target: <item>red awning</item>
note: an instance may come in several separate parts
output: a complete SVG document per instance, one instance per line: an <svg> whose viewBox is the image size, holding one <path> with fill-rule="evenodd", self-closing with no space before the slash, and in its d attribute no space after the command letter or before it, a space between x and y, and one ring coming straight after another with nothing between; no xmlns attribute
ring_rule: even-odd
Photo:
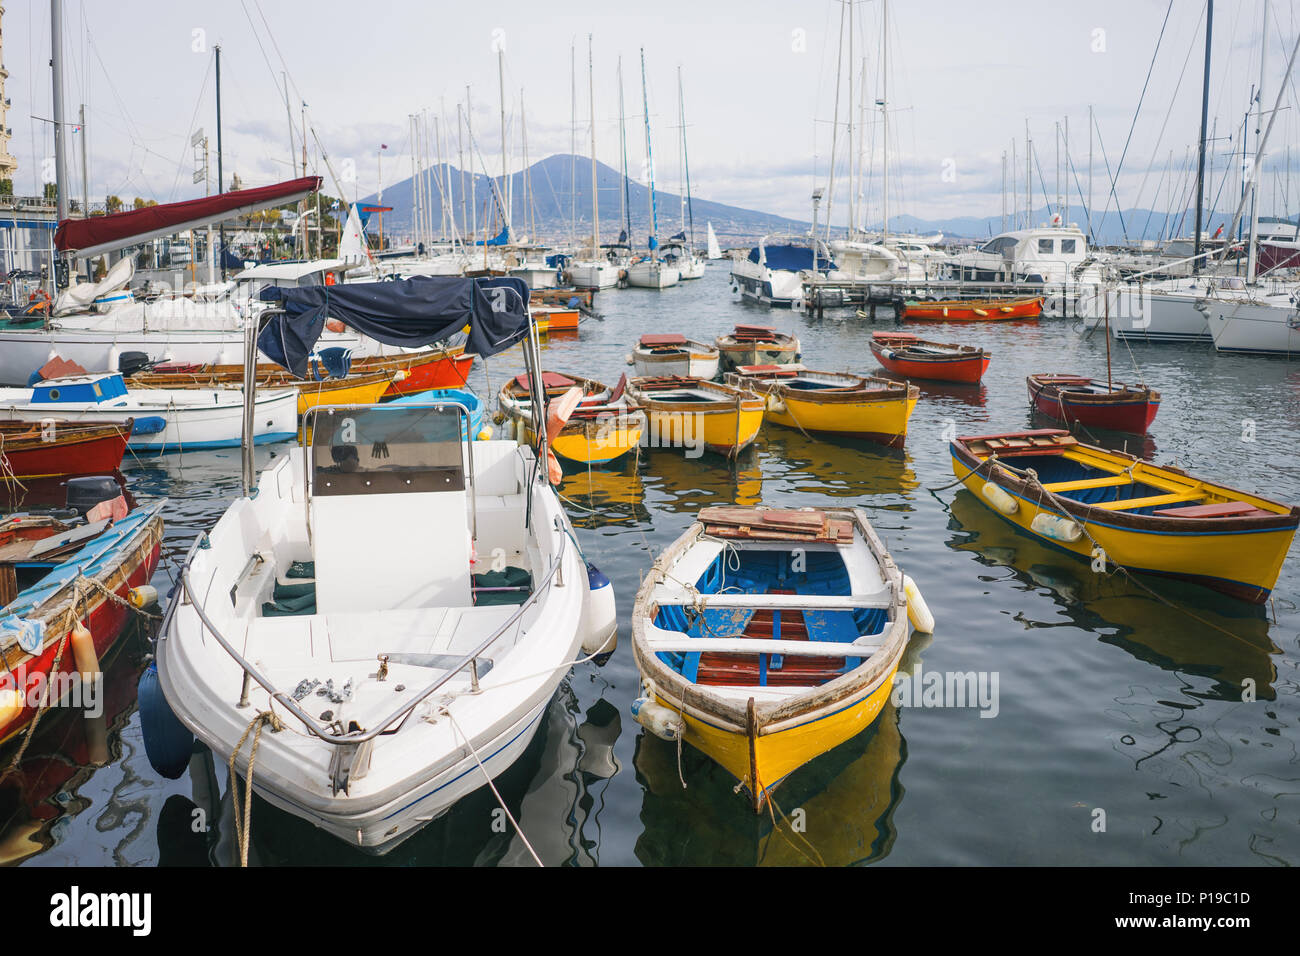
<svg viewBox="0 0 1300 956"><path fill-rule="evenodd" d="M76 253L80 257L90 257L156 238L200 227L222 220L295 201L317 191L323 182L320 176L309 176L273 185L229 192L219 195L181 202L157 205L104 216L61 221L54 236L57 250Z"/></svg>

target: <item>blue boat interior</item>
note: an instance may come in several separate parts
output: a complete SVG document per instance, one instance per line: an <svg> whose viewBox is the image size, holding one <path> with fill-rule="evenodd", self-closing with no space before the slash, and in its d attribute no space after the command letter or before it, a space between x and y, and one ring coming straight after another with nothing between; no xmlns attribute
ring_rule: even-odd
<svg viewBox="0 0 1300 956"><path fill-rule="evenodd" d="M684 605L660 605L654 622L657 627L695 638L752 638L851 643L860 637L883 633L889 621L886 608L857 608L849 610L763 610L707 607L702 613ZM724 551L694 584L702 595L790 593L805 595L847 595L852 593L849 574L838 552L806 551L800 557L801 570L794 570L795 557L788 551L741 551ZM856 655L840 658L786 658L778 654L729 654L713 652L658 653L659 660L694 683L751 683L761 686L822 683L859 666L865 658ZM747 669L756 680L731 681L726 675L707 673L717 669L709 664L730 663L729 676L738 677L736 663L747 660L751 662ZM758 670L752 674L755 656Z"/></svg>
<svg viewBox="0 0 1300 956"><path fill-rule="evenodd" d="M1114 472L1091 467L1062 455L1046 454L1042 455L1017 455L1011 461L1019 470L1033 468L1042 484L1049 485L1054 483L1113 477ZM1167 490L1138 481L1132 481L1126 484L1055 492L1058 496L1089 505L1157 496L1165 494ZM1126 514L1149 514L1169 505L1155 505L1124 510Z"/></svg>

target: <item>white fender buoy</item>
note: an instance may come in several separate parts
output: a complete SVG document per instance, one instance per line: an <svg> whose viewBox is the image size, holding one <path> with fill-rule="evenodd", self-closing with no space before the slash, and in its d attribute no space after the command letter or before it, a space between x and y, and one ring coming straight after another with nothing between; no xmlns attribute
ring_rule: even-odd
<svg viewBox="0 0 1300 956"><path fill-rule="evenodd" d="M1011 495L992 482L985 482L981 490L982 494L991 505L1001 512L1007 515L1014 515L1018 510L1018 503Z"/></svg>
<svg viewBox="0 0 1300 956"><path fill-rule="evenodd" d="M925 634L930 634L934 632L935 620L918 587L910 576L904 574L903 579L904 592L907 599L907 610L909 619L914 629Z"/></svg>
<svg viewBox="0 0 1300 956"><path fill-rule="evenodd" d="M630 365L634 365L634 357L633 353L628 353L625 357L625 364Z"/></svg>
<svg viewBox="0 0 1300 956"><path fill-rule="evenodd" d="M587 562L588 588L583 600L582 617L583 638L582 649L586 655L600 655L594 659L601 664L617 648L617 615L613 588L608 578L591 562Z"/></svg>
<svg viewBox="0 0 1300 956"><path fill-rule="evenodd" d="M129 603L136 608L142 609L158 603L158 592L152 585L141 585L130 589L128 596Z"/></svg>
<svg viewBox="0 0 1300 956"><path fill-rule="evenodd" d="M787 412L787 405L782 399L773 394L769 394L768 399L768 405L769 411L778 414L783 414Z"/></svg>
<svg viewBox="0 0 1300 956"><path fill-rule="evenodd" d="M631 712L637 723L656 736L666 741L675 742L682 736L682 720L678 713L656 702L650 697L642 697L632 701Z"/></svg>
<svg viewBox="0 0 1300 956"><path fill-rule="evenodd" d="M1079 523L1071 519L1041 511L1033 519L1030 526L1033 531L1045 537L1058 541L1069 543L1077 542L1082 536L1083 530Z"/></svg>

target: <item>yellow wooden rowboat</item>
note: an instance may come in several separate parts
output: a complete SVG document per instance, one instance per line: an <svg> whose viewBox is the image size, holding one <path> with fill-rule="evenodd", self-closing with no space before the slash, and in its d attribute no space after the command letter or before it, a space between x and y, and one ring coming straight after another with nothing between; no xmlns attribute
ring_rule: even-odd
<svg viewBox="0 0 1300 956"><path fill-rule="evenodd" d="M298 415L305 415L308 409L321 405L376 404L393 383L393 375L388 372L338 379L327 379L321 382L288 380L290 384L296 385L298 393Z"/></svg>
<svg viewBox="0 0 1300 956"><path fill-rule="evenodd" d="M397 378L405 374L402 369L319 380L299 379L287 373L258 374L258 390L292 388L297 391L297 415L302 416L311 408L320 405L353 404L377 404ZM237 386L242 385L242 376L231 373L201 371L197 373L142 373L129 379L131 388L208 388L222 385Z"/></svg>
<svg viewBox="0 0 1300 956"><path fill-rule="evenodd" d="M1051 429L957 438L950 445L955 476L986 505L1022 530L1047 543L1095 561L1102 560L1128 569L1184 579L1254 603L1264 603L1275 584L1300 520L1300 509L1196 478L1176 468L1158 466L1130 455L1082 444L1066 431Z"/></svg>
<svg viewBox="0 0 1300 956"><path fill-rule="evenodd" d="M628 384L628 394L632 401L646 412L649 420L651 447L685 448L689 456L703 448L732 458L755 440L761 427L765 409L765 400L754 392L729 385L684 376L634 377Z"/></svg>
<svg viewBox="0 0 1300 956"><path fill-rule="evenodd" d="M581 465L606 463L618 459L639 446L646 426L646 417L624 394L625 380L612 390L599 381L552 372L542 372L542 381L548 397L558 397L571 388L578 387L585 393L582 401L549 445L557 457ZM520 375L504 384L498 396L501 409L517 430L523 429L526 441L536 441L528 379L527 375Z"/></svg>
<svg viewBox="0 0 1300 956"><path fill-rule="evenodd" d="M726 507L703 509L697 522L658 559L639 590L632 616L634 656L646 690L632 708L639 723L665 739L681 739L707 754L740 781L758 812L775 786L800 766L868 728L885 706L910 633L904 578L860 510L784 510Z"/></svg>
<svg viewBox="0 0 1300 956"><path fill-rule="evenodd" d="M908 423L919 397L919 387L889 379L850 374L808 370L802 365L772 366L743 366L725 378L728 382L766 395L769 421L811 434L830 435L875 441L891 447L902 447L906 438Z"/></svg>

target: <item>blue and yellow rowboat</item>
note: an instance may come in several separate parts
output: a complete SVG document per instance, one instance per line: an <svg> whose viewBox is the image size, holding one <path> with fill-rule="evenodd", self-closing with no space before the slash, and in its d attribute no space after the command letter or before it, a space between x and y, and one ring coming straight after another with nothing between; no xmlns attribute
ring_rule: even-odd
<svg viewBox="0 0 1300 956"><path fill-rule="evenodd" d="M1020 529L1049 544L1095 561L1101 559L1129 570L1185 579L1252 603L1265 603L1276 581L1300 521L1300 509L1193 477L1173 467L1155 465L1130 455L1080 443L1065 430L1042 430L956 438L950 446L955 476L986 505Z"/></svg>
<svg viewBox="0 0 1300 956"><path fill-rule="evenodd" d="M784 777L870 726L886 703L910 634L908 593L919 629L933 627L919 595L897 568L860 510L835 510L717 507L701 510L698 521L659 557L640 589L633 613L633 649L645 692L632 706L637 721L665 740L682 739L711 757L740 781L757 813Z"/></svg>

